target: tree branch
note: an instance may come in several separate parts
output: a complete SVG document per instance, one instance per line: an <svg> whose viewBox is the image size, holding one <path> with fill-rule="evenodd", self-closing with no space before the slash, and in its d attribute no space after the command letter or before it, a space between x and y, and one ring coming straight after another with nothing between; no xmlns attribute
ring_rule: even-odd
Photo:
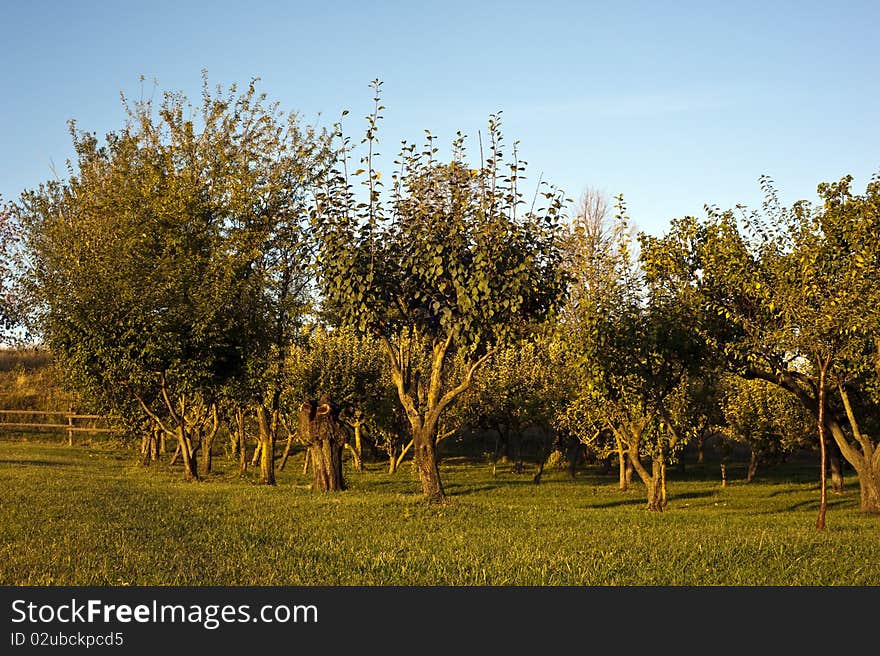
<svg viewBox="0 0 880 656"><path fill-rule="evenodd" d="M429 410L435 420L439 417L440 413L457 397L468 389L472 381L473 376L476 370L483 364L495 353L495 349L489 349L486 353L472 364L469 368L463 380L459 385L445 393L440 399L435 408Z"/></svg>
<svg viewBox="0 0 880 656"><path fill-rule="evenodd" d="M446 339L437 343L433 349L433 360L427 402L429 410L437 405L437 401L439 396L443 369L443 361L453 338L453 333L450 332Z"/></svg>
<svg viewBox="0 0 880 656"><path fill-rule="evenodd" d="M167 434L174 437L175 433L167 428L160 418L146 404L140 394L135 393L134 396L148 416Z"/></svg>
<svg viewBox="0 0 880 656"><path fill-rule="evenodd" d="M411 421L420 419L413 399L405 388L404 378L400 363L395 355L395 351L388 337L383 333L378 336L389 358L392 370L392 378L398 393L398 396L407 414Z"/></svg>
<svg viewBox="0 0 880 656"><path fill-rule="evenodd" d="M173 405L168 395L167 391L165 373L160 371L160 387L163 399L173 420L180 426L184 426L184 421L183 417L178 416L173 407Z"/></svg>

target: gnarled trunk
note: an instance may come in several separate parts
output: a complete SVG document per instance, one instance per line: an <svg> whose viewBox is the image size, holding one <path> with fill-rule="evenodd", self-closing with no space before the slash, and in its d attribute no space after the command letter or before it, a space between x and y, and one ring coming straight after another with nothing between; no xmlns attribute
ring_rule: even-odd
<svg viewBox="0 0 880 656"><path fill-rule="evenodd" d="M662 460L655 457L652 461L652 475L645 478L644 482L646 486L647 496L647 509L653 511L664 511L666 504L663 465Z"/></svg>
<svg viewBox="0 0 880 656"><path fill-rule="evenodd" d="M345 431L338 418L339 410L325 393L318 401L308 400L301 405L299 416L299 436L308 446L306 463L310 463L313 474L313 482L312 489L316 491L341 491L347 489L343 473L342 456L346 441Z"/></svg>
<svg viewBox="0 0 880 656"><path fill-rule="evenodd" d="M313 477L312 489L316 491L341 491L347 488L343 477L342 458L344 445L328 439L313 442L309 447L309 455L311 462Z"/></svg>

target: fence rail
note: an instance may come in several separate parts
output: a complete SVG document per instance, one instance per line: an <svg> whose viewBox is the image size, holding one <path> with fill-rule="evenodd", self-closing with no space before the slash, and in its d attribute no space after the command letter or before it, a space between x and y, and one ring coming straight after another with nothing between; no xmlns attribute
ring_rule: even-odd
<svg viewBox="0 0 880 656"><path fill-rule="evenodd" d="M0 409L0 430L21 428L40 429L63 432L67 432L68 445L73 445L73 433L118 433L121 429L113 427L77 426L75 422L79 420L94 420L112 421L112 418L103 415L85 414L79 414L72 412L56 411L21 410ZM17 415L22 415L30 417L62 417L66 419L66 423L15 421L9 421L6 417L13 418Z"/></svg>

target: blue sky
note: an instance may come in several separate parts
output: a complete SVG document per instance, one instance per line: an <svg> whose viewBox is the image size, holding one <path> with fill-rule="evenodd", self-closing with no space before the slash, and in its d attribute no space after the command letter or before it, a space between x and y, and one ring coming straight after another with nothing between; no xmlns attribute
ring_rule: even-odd
<svg viewBox="0 0 880 656"><path fill-rule="evenodd" d="M760 204L758 177L766 173L774 179L784 202L815 197L816 183L852 173L858 191L880 167L880 46L880 2L554 2L347 2L186 2L0 0L4 37L0 44L0 193L7 200L51 177L53 164L61 176L71 151L67 119L101 135L123 125L119 92L138 97L140 75L197 99L204 68L211 82L226 85L260 76L262 90L284 107L329 126L348 108L347 131L358 136L371 103L370 80L383 79L382 158L390 165L402 139L419 142L427 127L447 145L457 129L467 134L476 155L476 137L491 113L501 109L507 141L519 140L531 189L540 175L576 198L588 185L611 195L623 192L636 227L659 235L672 217L702 213L703 205Z"/></svg>

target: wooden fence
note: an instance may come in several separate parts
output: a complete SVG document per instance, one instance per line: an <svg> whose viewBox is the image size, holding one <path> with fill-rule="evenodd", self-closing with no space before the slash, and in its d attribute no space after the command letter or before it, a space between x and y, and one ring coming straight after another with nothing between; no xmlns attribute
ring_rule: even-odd
<svg viewBox="0 0 880 656"><path fill-rule="evenodd" d="M0 430L33 429L66 432L69 445L73 445L73 433L116 433L121 432L119 428L104 426L86 426L76 423L81 421L96 422L109 422L111 418L101 415L79 414L71 412L58 411L14 410L0 409ZM38 422L25 420L39 417L47 417L46 421ZM25 421L14 421L18 417L24 416ZM53 423L53 417L55 422L63 421L65 423Z"/></svg>

